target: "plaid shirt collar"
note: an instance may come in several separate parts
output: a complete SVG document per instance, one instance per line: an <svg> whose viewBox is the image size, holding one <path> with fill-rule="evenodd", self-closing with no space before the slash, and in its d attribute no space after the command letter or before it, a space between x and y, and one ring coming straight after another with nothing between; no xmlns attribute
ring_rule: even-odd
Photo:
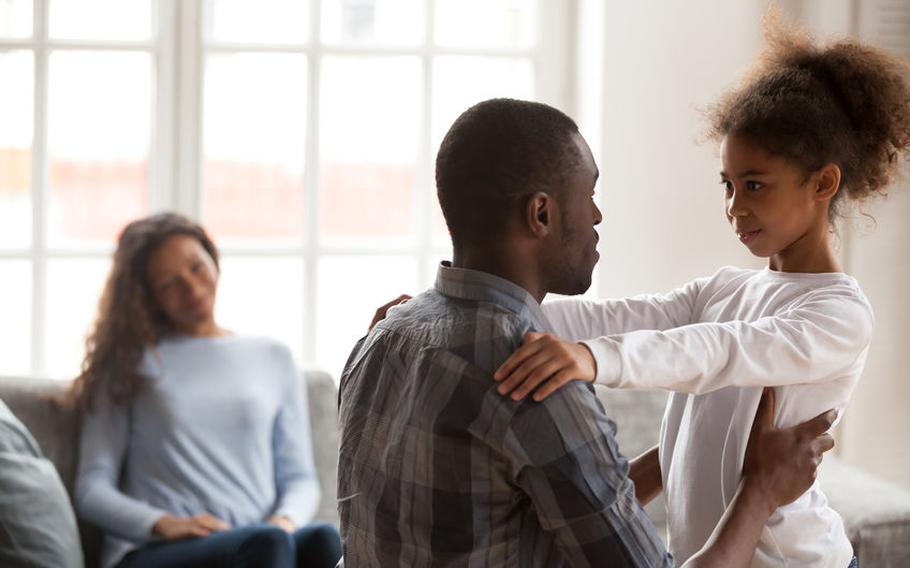
<svg viewBox="0 0 910 568"><path fill-rule="evenodd" d="M491 303L509 310L530 322L532 330L545 331L552 329L539 304L528 291L510 281L482 271L453 267L449 261L442 261L438 267L435 288L440 294L454 298Z"/></svg>

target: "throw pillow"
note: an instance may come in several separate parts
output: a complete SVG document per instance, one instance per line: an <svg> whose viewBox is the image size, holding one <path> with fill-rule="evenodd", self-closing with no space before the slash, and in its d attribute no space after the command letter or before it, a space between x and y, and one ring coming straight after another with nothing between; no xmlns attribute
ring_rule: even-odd
<svg viewBox="0 0 910 568"><path fill-rule="evenodd" d="M83 558L77 524L70 500L57 471L51 462L43 456L37 443L25 427L0 399L0 567L40 567L83 568Z"/></svg>

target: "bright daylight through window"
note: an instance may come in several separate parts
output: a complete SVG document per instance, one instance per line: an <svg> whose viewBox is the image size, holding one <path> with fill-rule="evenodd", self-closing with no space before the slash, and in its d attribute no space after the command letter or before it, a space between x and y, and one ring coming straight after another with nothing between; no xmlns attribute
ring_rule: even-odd
<svg viewBox="0 0 910 568"><path fill-rule="evenodd" d="M376 306L400 293L418 291L431 284L437 262L449 255L447 233L434 196L433 160L441 138L455 117L470 104L496 95L560 102L567 51L563 34L541 34L541 21L565 17L563 3L544 0L76 0L0 0L0 219L1 343L0 373L72 378L77 372L117 234L127 221L160 210L176 209L201 220L223 251L218 320L238 332L267 334L288 343L301 365L323 367L337 377L351 346L364 330Z"/></svg>

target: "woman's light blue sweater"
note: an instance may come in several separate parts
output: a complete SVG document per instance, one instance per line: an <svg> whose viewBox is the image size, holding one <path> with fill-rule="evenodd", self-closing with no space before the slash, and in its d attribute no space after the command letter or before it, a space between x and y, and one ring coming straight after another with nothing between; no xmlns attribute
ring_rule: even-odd
<svg viewBox="0 0 910 568"><path fill-rule="evenodd" d="M114 405L104 396L97 397L93 411L83 419L80 456L75 493L76 508L81 517L106 531L102 566L112 566L131 550L154 539L150 531L157 520L165 514L184 516L208 513L235 527L264 521L271 515L286 515L298 526L308 523L318 506L319 490L313 460L305 388L287 347L272 340L231 335L212 338L181 337L166 339L146 352L141 368L149 380L128 406Z"/></svg>

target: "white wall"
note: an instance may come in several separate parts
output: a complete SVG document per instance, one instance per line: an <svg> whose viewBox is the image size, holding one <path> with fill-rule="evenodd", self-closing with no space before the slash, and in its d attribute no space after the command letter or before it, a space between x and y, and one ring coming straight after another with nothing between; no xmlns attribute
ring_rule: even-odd
<svg viewBox="0 0 910 568"><path fill-rule="evenodd" d="M844 420L839 438L845 459L910 488L910 344L907 323L910 319L910 261L910 164L905 163L902 178L892 190L890 197L869 207L868 211L875 219L874 227L860 218L853 225L847 244L847 268L861 283L875 310L876 329L864 376ZM852 7L850 30L864 39L910 58L910 2L894 2L890 0L866 0Z"/></svg>
<svg viewBox="0 0 910 568"><path fill-rule="evenodd" d="M704 136L705 126L702 111L747 68L761 42L760 23L762 10L758 3L694 0L683 3L619 2L607 4L604 35L603 151L600 161L604 222L601 231L601 294L611 296L667 290L696 277L709 274L724 264L758 266L737 240L724 221L717 151L714 142L696 143Z"/></svg>
<svg viewBox="0 0 910 568"><path fill-rule="evenodd" d="M841 446L841 455L847 460L910 488L910 370L910 344L907 326L910 321L910 263L907 258L910 251L910 184L906 183L910 175L905 175L902 187L893 191L891 197L868 209L876 221L876 227L856 229L849 246L849 271L859 280L875 311L876 329L862 382L858 387L843 422L838 440Z"/></svg>
<svg viewBox="0 0 910 568"><path fill-rule="evenodd" d="M758 267L764 265L741 247L723 219L716 146L711 142L697 143L706 128L701 110L740 78L762 46L762 20L767 4L764 0L725 2L718 0L693 0L685 3L607 2L603 17L603 120L600 187L605 218L602 230L599 293L606 297L667 290L726 264ZM859 279L876 311L877 328L866 371L838 433L838 451L844 459L910 488L910 346L905 322L910 321L910 264L907 260L910 242L910 187L905 187L872 211L879 223L873 231L845 231L844 254L847 270ZM861 9L851 0L788 0L779 3L787 14L821 35L858 33L875 42L876 1L863 2Z"/></svg>

